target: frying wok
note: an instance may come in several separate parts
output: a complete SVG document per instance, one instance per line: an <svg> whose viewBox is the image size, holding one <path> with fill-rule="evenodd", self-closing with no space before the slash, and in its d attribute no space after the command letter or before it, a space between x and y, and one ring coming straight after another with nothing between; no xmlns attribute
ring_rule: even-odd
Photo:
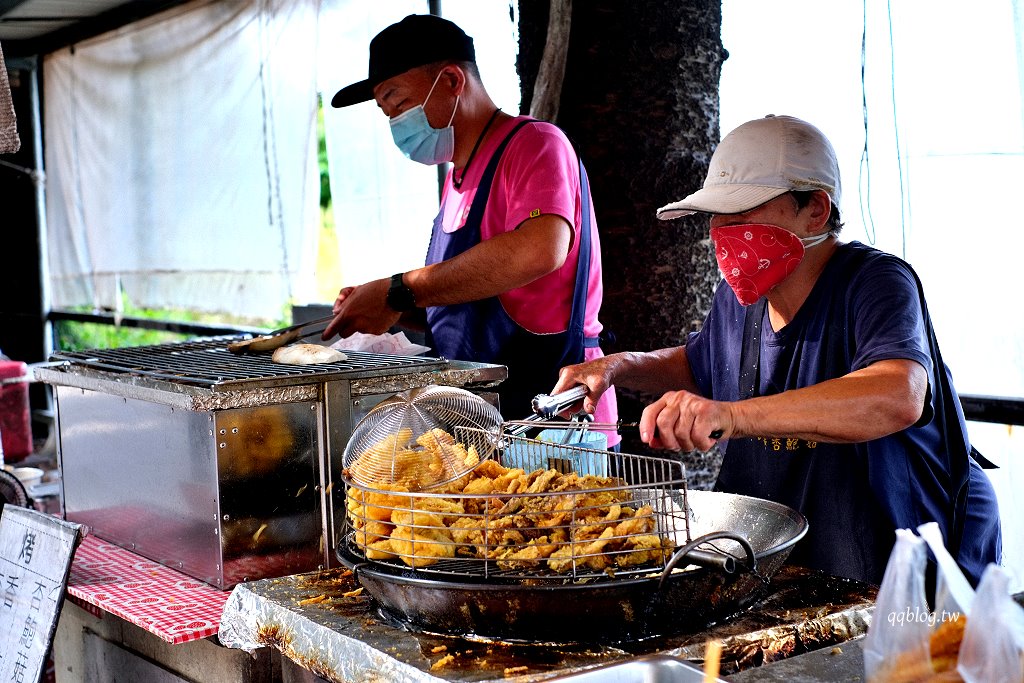
<svg viewBox="0 0 1024 683"><path fill-rule="evenodd" d="M508 641L598 643L610 643L701 630L714 621L729 616L752 604L763 594L772 575L782 566L795 544L805 535L809 524L801 514L781 504L756 498L718 492L692 491L688 493L692 535L696 538L728 532L748 540L754 562L736 540L713 540L715 547L735 555L738 567L732 573L721 567L694 567L672 570L695 562L689 557L674 557L663 574L660 569L645 577L553 583L533 579L512 581L466 576L438 578L430 573L365 560L343 547L338 552L339 559L353 570L360 583L379 604L382 614L414 630L460 636L475 636Z"/></svg>

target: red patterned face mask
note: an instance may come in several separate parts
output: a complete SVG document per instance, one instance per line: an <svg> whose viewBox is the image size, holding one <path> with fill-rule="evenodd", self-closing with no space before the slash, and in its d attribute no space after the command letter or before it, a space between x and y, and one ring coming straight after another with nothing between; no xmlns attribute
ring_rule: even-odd
<svg viewBox="0 0 1024 683"><path fill-rule="evenodd" d="M829 237L829 233L802 240L789 231L777 226L765 224L745 224L711 228L710 234L715 246L716 259L726 281L733 290L741 305L748 306L754 303L794 272L802 259L806 248L820 243Z"/></svg>

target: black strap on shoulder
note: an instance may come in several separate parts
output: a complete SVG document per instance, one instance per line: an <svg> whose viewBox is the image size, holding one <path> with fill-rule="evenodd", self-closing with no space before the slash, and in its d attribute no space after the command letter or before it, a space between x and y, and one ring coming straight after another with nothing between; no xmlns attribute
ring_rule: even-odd
<svg viewBox="0 0 1024 683"><path fill-rule="evenodd" d="M948 493L953 504L947 546L953 556L957 557L962 543L967 511L968 484L970 475L970 459L974 458L981 465L993 465L971 446L968 451L968 435L960 429L961 417L957 396L948 378L938 342L927 305L922 282L914 269L902 259L898 259L912 276L917 287L922 314L928 336L929 349L933 364L933 374L937 386L928 385L937 412L933 419L942 419L945 425L942 441L945 451L949 454L951 489ZM866 259L869 251L858 249L849 259L842 272L842 277L849 278Z"/></svg>

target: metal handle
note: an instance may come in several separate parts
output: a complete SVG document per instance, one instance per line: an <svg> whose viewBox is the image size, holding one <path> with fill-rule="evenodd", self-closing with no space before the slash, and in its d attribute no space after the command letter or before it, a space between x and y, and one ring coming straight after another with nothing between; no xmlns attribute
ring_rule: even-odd
<svg viewBox="0 0 1024 683"><path fill-rule="evenodd" d="M578 385L572 388L554 395L538 394L532 400L531 405L534 415L529 417L524 421L535 421L539 419L549 418L559 413L587 396L589 389L584 385ZM623 428L629 429L638 427L639 423L634 422L628 423L619 420L615 427L616 431L621 432ZM709 438L716 440L720 439L724 433L724 429L715 429L709 434ZM606 426L595 424L590 428L606 428Z"/></svg>
<svg viewBox="0 0 1024 683"><path fill-rule="evenodd" d="M734 533L723 531L705 534L676 549L662 572L658 585L660 591L665 581L679 563L684 559L690 564L719 569L731 574L736 570L736 557L727 553L695 550L698 546L712 540L721 539L735 540L747 554L747 563L743 568L757 575L757 562L755 554L751 545L747 539Z"/></svg>
<svg viewBox="0 0 1024 683"><path fill-rule="evenodd" d="M588 388L584 385L578 385L570 389L554 395L540 394L534 397L531 403L534 414L544 417L549 417L562 411L585 397L588 393Z"/></svg>
<svg viewBox="0 0 1024 683"><path fill-rule="evenodd" d="M266 334L265 336L274 336L287 333L293 331L300 330L310 326L324 323L328 323L334 319L335 316L332 312L332 314L302 322L274 330Z"/></svg>
<svg viewBox="0 0 1024 683"><path fill-rule="evenodd" d="M623 429L632 430L639 430L639 422L624 422L620 419L616 424L617 431L621 434ZM724 433L724 430L720 429L716 429L710 433L709 438L716 440L720 439Z"/></svg>

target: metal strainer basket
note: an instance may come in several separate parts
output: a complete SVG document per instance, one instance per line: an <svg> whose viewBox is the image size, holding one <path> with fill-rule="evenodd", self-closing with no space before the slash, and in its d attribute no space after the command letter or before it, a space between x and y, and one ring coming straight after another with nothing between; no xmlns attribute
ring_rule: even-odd
<svg viewBox="0 0 1024 683"><path fill-rule="evenodd" d="M452 437L456 427L468 427L497 432L503 422L498 409L476 394L456 387L429 385L400 393L378 404L357 424L343 454L343 471L356 484L376 488L403 488L408 491L427 490L454 481L468 472L483 458L483 454L470 453Z"/></svg>

